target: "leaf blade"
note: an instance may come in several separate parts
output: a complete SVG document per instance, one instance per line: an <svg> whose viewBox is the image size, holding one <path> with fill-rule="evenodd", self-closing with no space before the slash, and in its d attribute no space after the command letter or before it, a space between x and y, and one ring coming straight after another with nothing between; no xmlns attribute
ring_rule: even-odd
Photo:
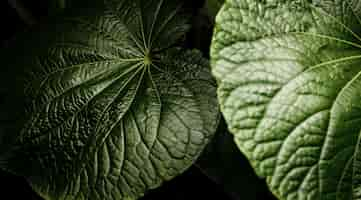
<svg viewBox="0 0 361 200"><path fill-rule="evenodd" d="M358 141L359 127L355 113L357 113L357 94L360 52L358 39L359 29L357 2L316 2L282 1L268 2L250 1L244 2L228 0L218 16L211 52L212 72L219 84L218 97L230 131L235 135L236 142L241 151L250 159L253 166L259 176L266 178L271 191L281 199L349 199L352 189L352 179L350 163ZM337 12L340 7L345 8ZM352 122L348 123L349 117Z"/></svg>
<svg viewBox="0 0 361 200"><path fill-rule="evenodd" d="M19 37L17 43L4 57L8 67L16 66L18 81L15 86L22 97L24 108L19 105L17 109L25 114L17 121L23 130L14 134L4 132L0 134L13 138L12 147L1 153L1 167L26 177L36 192L46 199L136 199L186 170L196 159L215 131L219 120L219 115L215 83L210 73L209 64L198 51L168 47L179 44L189 26L187 22L189 18L181 1L166 1L160 6L158 1L149 1L147 9L143 6L145 2L124 0L115 2L107 1L100 3L99 7L87 9L74 13L64 9L64 14L43 30L33 30ZM147 42L153 29L158 35L148 41L154 41L154 46L147 51ZM151 12L158 8L160 13L156 16ZM139 19L149 15L149 21ZM210 94L204 97L197 93ZM115 12L115 8L125 12ZM176 33L169 39L170 33ZM24 169L24 165L32 166ZM33 46L39 47L32 51Z"/></svg>

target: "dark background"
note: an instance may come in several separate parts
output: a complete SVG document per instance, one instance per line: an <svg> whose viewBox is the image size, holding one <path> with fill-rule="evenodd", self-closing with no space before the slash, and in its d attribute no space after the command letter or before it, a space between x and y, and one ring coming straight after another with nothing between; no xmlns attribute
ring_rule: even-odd
<svg viewBox="0 0 361 200"><path fill-rule="evenodd" d="M142 200L156 200L160 199L179 200L192 200L207 199L230 200L240 200L244 199L251 200L274 200L275 198L270 194L264 181L257 178L247 160L238 150L233 144L231 136L222 135L227 132L224 122L222 122L218 134L208 148L196 165L187 170L184 174L166 183L160 188L149 192ZM25 179L12 175L0 170L0 200L18 199L35 200L42 200L31 189ZM0 30L0 47L4 49L11 38L14 37L14 33L21 31L26 27L25 23L21 20L15 10L4 0L0 0L0 23L2 24ZM198 16L198 21L194 21L195 25L188 37L189 45L188 46L200 48L207 57L208 49L211 37L212 23L206 21L204 16ZM24 1L27 8L30 9L37 19L45 18L47 14L47 6L45 2L36 1L39 4L28 4L36 2L34 1ZM195 8L201 8L203 1L197 1L194 5Z"/></svg>

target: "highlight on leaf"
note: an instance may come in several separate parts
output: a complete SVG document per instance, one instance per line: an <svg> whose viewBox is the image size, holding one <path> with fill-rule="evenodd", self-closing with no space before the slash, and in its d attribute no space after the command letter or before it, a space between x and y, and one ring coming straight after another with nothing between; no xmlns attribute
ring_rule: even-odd
<svg viewBox="0 0 361 200"><path fill-rule="evenodd" d="M221 106L221 110L240 150L248 157L258 176L266 178L270 189L280 199L310 199L314 200L357 199L360 195L359 156L358 145L360 141L361 53L361 28L359 1L258 1L254 0L248 1L227 0L217 17L211 50L211 58L212 72L218 83L218 96Z"/></svg>

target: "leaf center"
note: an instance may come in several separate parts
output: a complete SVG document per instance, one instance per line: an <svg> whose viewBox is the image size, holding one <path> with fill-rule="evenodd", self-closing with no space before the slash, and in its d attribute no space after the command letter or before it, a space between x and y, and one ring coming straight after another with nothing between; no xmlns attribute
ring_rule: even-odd
<svg viewBox="0 0 361 200"><path fill-rule="evenodd" d="M145 66L150 66L152 63L152 56L151 58L150 54L145 54L143 60L143 62Z"/></svg>

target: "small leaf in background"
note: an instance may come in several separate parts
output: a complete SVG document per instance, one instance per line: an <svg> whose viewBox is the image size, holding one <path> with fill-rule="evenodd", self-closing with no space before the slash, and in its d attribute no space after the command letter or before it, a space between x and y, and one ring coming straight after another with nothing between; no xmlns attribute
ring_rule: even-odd
<svg viewBox="0 0 361 200"><path fill-rule="evenodd" d="M361 14L360 1L305 1L289 0L263 1L253 0L245 1L227 0L222 10L218 15L211 50L212 71L219 84L218 94L223 114L240 150L247 156L259 176L267 179L269 187L274 194L281 199L304 200L346 200L360 197L359 155L361 107L361 36Z"/></svg>
<svg viewBox="0 0 361 200"><path fill-rule="evenodd" d="M5 146L9 148L0 152L0 166L6 170L25 177L34 189L45 199L93 199L117 199L126 200L139 198L147 191L156 187L178 175L192 165L215 132L220 117L216 95L216 85L211 75L208 61L204 59L199 51L179 48L189 27L190 16L181 1L168 0L112 1L108 0L91 9L80 9L76 12L66 11L47 26L42 26L37 30L29 31L18 37L15 45L5 51L2 58L4 68L14 69L13 82L7 84L13 88L8 95L22 102L16 103L9 98L8 104L2 104L2 115L15 112L23 114L17 120L19 131L5 131L1 132L9 143Z"/></svg>
<svg viewBox="0 0 361 200"><path fill-rule="evenodd" d="M198 10L198 13L194 19L192 24L192 28L189 35L190 35L192 47L202 50L203 53L204 51L205 56L209 57L209 51L212 37L213 29L214 29L215 17L219 10L223 4L224 0L208 0L204 1L203 7Z"/></svg>
<svg viewBox="0 0 361 200"><path fill-rule="evenodd" d="M66 5L66 0L51 0L53 1L49 1L49 11L47 11L51 14L52 14L56 13L65 9L67 4Z"/></svg>
<svg viewBox="0 0 361 200"><path fill-rule="evenodd" d="M207 146L201 157L198 160L196 165L212 180L216 182L221 187L231 196L233 200L237 200L248 199L252 200L265 199L275 199L268 190L265 182L257 177L249 163L246 157L242 155L233 140L233 136L227 132L225 123L220 123L219 129L211 142Z"/></svg>
<svg viewBox="0 0 361 200"><path fill-rule="evenodd" d="M214 23L215 18L219 11L223 5L225 1L226 0L206 0L203 9L203 13L207 13L206 14L209 18L212 23Z"/></svg>

